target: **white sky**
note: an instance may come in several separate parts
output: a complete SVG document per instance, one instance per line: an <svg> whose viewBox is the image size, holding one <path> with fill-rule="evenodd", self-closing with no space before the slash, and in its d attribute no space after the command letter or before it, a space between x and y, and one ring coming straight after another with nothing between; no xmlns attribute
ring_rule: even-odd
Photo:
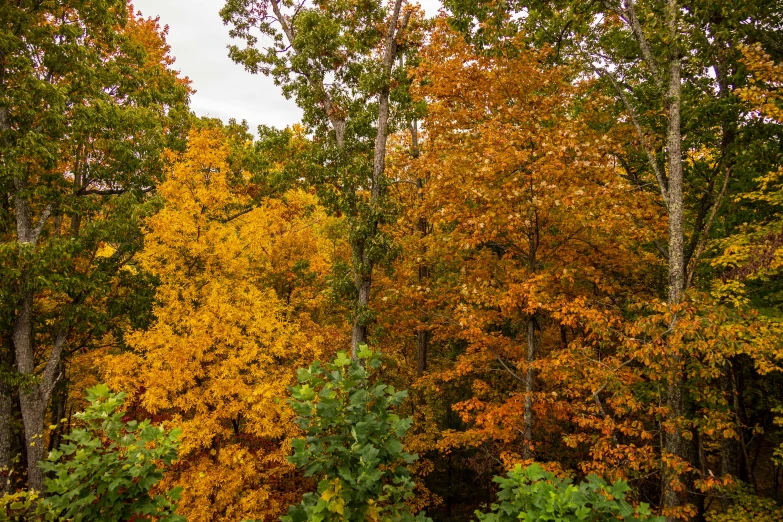
<svg viewBox="0 0 783 522"><path fill-rule="evenodd" d="M293 101L286 100L269 77L247 73L242 66L234 63L228 56L227 45L232 42L228 35L229 28L223 24L218 12L224 4L224 0L133 0L134 7L148 17L160 16L160 24L169 26L168 42L171 47L171 54L177 59L173 67L192 80L192 86L197 92L192 98L191 107L197 115L217 117L225 120L232 117L240 121L245 118L253 132L260 123L281 128L299 121L302 113ZM434 16L440 7L440 0L419 0L428 16Z"/></svg>

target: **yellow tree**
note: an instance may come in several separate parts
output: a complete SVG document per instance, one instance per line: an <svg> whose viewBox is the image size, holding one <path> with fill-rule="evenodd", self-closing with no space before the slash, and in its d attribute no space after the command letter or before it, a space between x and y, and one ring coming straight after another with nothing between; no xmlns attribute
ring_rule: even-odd
<svg viewBox="0 0 783 522"><path fill-rule="evenodd" d="M178 463L165 482L184 487L179 510L191 521L273 519L299 498L302 482L285 459L295 430L285 398L296 368L305 366L321 353L317 326L306 317L313 309L291 307L306 290L287 287L282 300L272 283L288 273L307 273L320 280L331 260L321 254L327 246L319 234L327 219L312 195L292 190L280 197L252 207L246 184L250 174L230 168L230 144L219 128L191 132L185 154L170 153L171 169L159 192L164 207L146 222L145 249L138 259L139 266L160 278L154 322L149 329L129 335L130 352L106 358L104 368L109 385L135 394L139 410L168 421L183 431Z"/></svg>

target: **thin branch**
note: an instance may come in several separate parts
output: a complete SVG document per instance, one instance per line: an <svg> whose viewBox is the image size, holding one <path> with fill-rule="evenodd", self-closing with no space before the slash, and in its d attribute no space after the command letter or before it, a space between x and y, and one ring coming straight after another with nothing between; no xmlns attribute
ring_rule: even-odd
<svg viewBox="0 0 783 522"><path fill-rule="evenodd" d="M69 332L69 329L62 325L58 331L51 352L41 379L41 383L43 394L44 404L48 403L51 394L57 381L56 375L65 343Z"/></svg>
<svg viewBox="0 0 783 522"><path fill-rule="evenodd" d="M252 206L250 207L242 210L232 215L221 220L221 223L225 224L230 222L252 211L255 207Z"/></svg>
<svg viewBox="0 0 783 522"><path fill-rule="evenodd" d="M118 195L126 193L129 190L124 188L110 189L85 189L83 188L76 192L72 196L97 195ZM154 186L152 186L141 189L141 193L148 193L154 190Z"/></svg>
<svg viewBox="0 0 783 522"><path fill-rule="evenodd" d="M44 209L39 219L38 224L32 232L31 239L31 243L36 244L46 222L51 214L54 205L50 204Z"/></svg>
<svg viewBox="0 0 783 522"><path fill-rule="evenodd" d="M725 196L731 175L731 167L726 167L722 188L713 206L709 217L705 226L701 232L698 245L691 259L690 265L688 268L685 287L686 291L691 285L699 259L705 248L708 238L710 229L719 208Z"/></svg>
<svg viewBox="0 0 783 522"><path fill-rule="evenodd" d="M605 69L597 67L591 64L591 66L597 74L607 77L614 86L627 110L641 142L649 163L655 174L665 204L668 210L669 204L669 199L665 176L653 154L644 132L639 122L634 109L626 95L625 91L619 86L613 74Z"/></svg>
<svg viewBox="0 0 783 522"><path fill-rule="evenodd" d="M627 20L636 39L640 47L643 57L651 72L654 81L660 92L664 92L664 84L657 61L653 55L651 47L644 33L636 13L634 0L624 0L625 7L624 11L627 15Z"/></svg>

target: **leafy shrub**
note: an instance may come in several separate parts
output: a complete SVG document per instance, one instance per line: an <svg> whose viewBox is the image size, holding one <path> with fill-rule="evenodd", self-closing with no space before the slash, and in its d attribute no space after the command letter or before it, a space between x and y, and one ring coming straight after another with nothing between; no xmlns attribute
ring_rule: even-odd
<svg viewBox="0 0 783 522"><path fill-rule="evenodd" d="M755 495L751 487L745 484L738 483L729 494L732 498L733 504L724 512L711 512L706 514L706 518L707 522L743 522L747 521L760 522L783 522L783 508L771 499L759 497Z"/></svg>
<svg viewBox="0 0 783 522"><path fill-rule="evenodd" d="M42 506L36 509L39 499L38 492L25 490L12 493L6 493L0 497L0 522L23 522L37 520L45 520L45 508Z"/></svg>
<svg viewBox="0 0 783 522"><path fill-rule="evenodd" d="M371 383L371 375L381 364L380 358L364 345L358 355L359 360L352 360L342 351L333 362L322 365L317 361L308 369L300 369L298 373L299 384L293 387L290 403L298 416L296 423L306 434L306 438L293 441L294 454L288 460L305 470L305 475L319 478L317 493L307 493L300 504L291 507L287 516L281 518L284 522L323 521L426 521L423 514L413 515L404 501L412 496L414 484L405 465L416 460L417 456L404 452L401 440L411 425L411 418L402 419L391 411L401 404L407 394L381 382Z"/></svg>
<svg viewBox="0 0 783 522"><path fill-rule="evenodd" d="M184 522L185 518L175 514L178 491L174 490L164 494L151 495L150 490L162 478L163 468L175 459L179 433L176 429L167 433L160 427L152 426L149 421L123 423L121 409L124 393L112 394L105 385L98 385L88 390L89 405L85 411L74 415L83 425L64 437L65 441L58 449L49 453L48 459L40 464L50 478L45 481L48 494L39 504L48 512L46 519L55 518L75 521L109 521L129 520L135 517L152 517L156 520L168 522Z"/></svg>
<svg viewBox="0 0 783 522"><path fill-rule="evenodd" d="M598 522L622 520L626 522L662 522L664 517L653 517L647 504L642 503L636 509L625 500L625 493L631 489L625 482L619 481L611 485L594 475L587 476L587 480L575 486L570 479L562 479L544 470L537 463L524 468L518 465L504 477L497 476L493 479L501 486L498 495L499 503L491 505L491 512L484 514L476 512L480 521L489 522L510 522L514 521L541 522Z"/></svg>

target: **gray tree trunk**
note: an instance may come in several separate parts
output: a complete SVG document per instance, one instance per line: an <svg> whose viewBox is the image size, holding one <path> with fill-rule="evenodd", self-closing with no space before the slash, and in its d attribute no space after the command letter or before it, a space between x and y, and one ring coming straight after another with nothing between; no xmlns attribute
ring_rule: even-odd
<svg viewBox="0 0 783 522"><path fill-rule="evenodd" d="M530 459L534 457L533 445L533 394L535 390L535 376L533 368L533 364L536 359L538 347L538 338L537 338L535 317L531 315L527 321L527 366L525 376L525 399L524 422L524 440L523 459Z"/></svg>
<svg viewBox="0 0 783 522"><path fill-rule="evenodd" d="M372 236L377 233L380 209L378 208L384 183L385 163L389 115L390 79L393 64L397 54L398 25L400 18L402 0L396 0L388 25L383 66L386 82L379 95L377 130L374 147L370 202L371 212L369 228ZM367 325L374 261L369 254L366 243L368 236L356 240L362 244L354 246L354 279L358 296L356 316L352 327L352 357L355 358L360 344L367 343ZM356 266L358 260L360 265Z"/></svg>
<svg viewBox="0 0 783 522"><path fill-rule="evenodd" d="M685 279L683 227L683 176L681 122L681 60L678 42L678 0L668 0L667 11L667 25L670 41L668 87L666 97L668 123L667 134L668 185L667 190L668 197L669 273L669 303L673 308L681 303ZM684 396L685 381L682 366L682 355L671 349L668 356L670 370L667 391L668 421L671 428L665 435L664 452L676 458L685 459L689 456L679 423L685 413ZM687 495L682 492L688 488L677 491L671 484L676 478L677 471L671 467L665 467L663 477L663 496L665 509L673 509L681 506L687 502ZM668 515L667 521L675 522L676 518ZM671 326L675 327L676 315Z"/></svg>
<svg viewBox="0 0 783 522"><path fill-rule="evenodd" d="M58 377L57 370L59 366L68 330L62 326L57 332L43 371L40 375L36 375L36 364L32 329L33 317L34 293L27 286L27 275L23 273L21 279L22 292L17 306L12 335L17 369L25 383L19 390L19 398L24 429L27 457L28 487L39 491L43 489L43 473L37 464L45 456L44 429L45 414L52 391ZM15 200L18 249L34 249L41 233L51 213L52 207L47 207L40 216L35 227L31 218L29 204L24 194L26 186L23 179L15 179L16 191Z"/></svg>
<svg viewBox="0 0 783 522"><path fill-rule="evenodd" d="M4 340L0 353L0 494L10 492L13 458L12 424L15 391L7 379L13 367L13 358L11 345Z"/></svg>

